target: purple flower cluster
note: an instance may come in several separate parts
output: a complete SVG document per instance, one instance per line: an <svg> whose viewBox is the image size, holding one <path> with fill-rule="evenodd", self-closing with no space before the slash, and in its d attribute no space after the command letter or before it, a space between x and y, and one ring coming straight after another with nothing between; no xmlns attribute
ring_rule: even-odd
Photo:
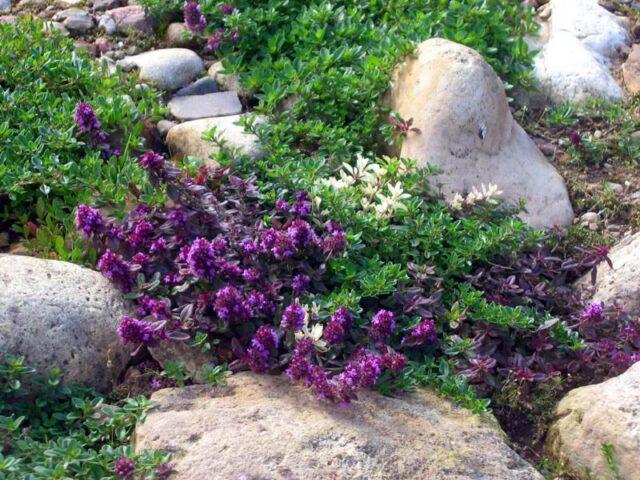
<svg viewBox="0 0 640 480"><path fill-rule="evenodd" d="M219 8L222 14L227 15L234 13L235 9L236 8L232 5L228 3L223 3Z"/></svg>
<svg viewBox="0 0 640 480"><path fill-rule="evenodd" d="M232 286L226 286L217 292L214 308L219 318L227 322L241 322L246 320L251 317L252 311L248 302L246 302L239 290Z"/></svg>
<svg viewBox="0 0 640 480"><path fill-rule="evenodd" d="M87 103L78 103L75 110L74 119L77 125L79 131L91 137L96 143L100 143L106 141L106 135L102 129L101 124L91 106Z"/></svg>
<svg viewBox="0 0 640 480"><path fill-rule="evenodd" d="M192 32L197 33L203 32L207 26L207 21L205 17L202 13L200 5L197 1L186 1L183 6L184 22L185 27Z"/></svg>
<svg viewBox="0 0 640 480"><path fill-rule="evenodd" d="M134 283L134 275L130 264L120 255L108 249L106 250L99 260L97 266L104 276L124 291L130 291Z"/></svg>
<svg viewBox="0 0 640 480"><path fill-rule="evenodd" d="M114 474L118 479L123 480L132 480L135 476L135 465L133 461L127 457L123 456L116 460L114 467Z"/></svg>
<svg viewBox="0 0 640 480"><path fill-rule="evenodd" d="M124 345L130 344L137 345L143 344L147 345L151 345L155 344L157 340L162 339L164 335L163 331L153 322L144 321L128 316L122 317L122 319L117 329L117 332L121 340Z"/></svg>
<svg viewBox="0 0 640 480"><path fill-rule="evenodd" d="M138 158L138 162L140 166L144 169L149 171L162 172L165 166L165 159L162 155L157 153L152 150L149 150L143 154Z"/></svg>
<svg viewBox="0 0 640 480"><path fill-rule="evenodd" d="M369 331L369 336L372 342L379 342L391 336L395 327L395 317L393 313L387 310L381 310L375 314L372 319Z"/></svg>
<svg viewBox="0 0 640 480"><path fill-rule="evenodd" d="M284 311L282 317L280 326L284 330L293 331L297 331L301 330L304 325L304 322L306 314L305 310L300 304L296 303L291 303Z"/></svg>
<svg viewBox="0 0 640 480"><path fill-rule="evenodd" d="M251 341L251 345L246 354L246 362L252 370L258 373L265 373L269 368L269 359L271 355L278 347L278 337L275 331L264 325L259 328Z"/></svg>
<svg viewBox="0 0 640 480"><path fill-rule="evenodd" d="M589 323L601 321L603 319L604 309L602 304L593 303L588 306L582 314L581 319L585 322L589 322Z"/></svg>
<svg viewBox="0 0 640 480"><path fill-rule="evenodd" d="M75 220L76 228L82 232L84 237L88 238L99 233L104 226L104 219L99 211L86 205L79 205L76 211Z"/></svg>
<svg viewBox="0 0 640 480"><path fill-rule="evenodd" d="M331 346L342 342L351 326L352 320L352 316L345 306L340 306L331 317L323 332L323 337Z"/></svg>
<svg viewBox="0 0 640 480"><path fill-rule="evenodd" d="M298 274L293 277L292 281L292 285L293 289L295 295L299 295L305 292L309 285L311 280L309 276L305 274Z"/></svg>
<svg viewBox="0 0 640 480"><path fill-rule="evenodd" d="M421 322L412 329L409 334L404 337L401 342L403 346L408 346L415 347L420 346L426 343L433 343L436 339L436 329L434 320L430 319Z"/></svg>

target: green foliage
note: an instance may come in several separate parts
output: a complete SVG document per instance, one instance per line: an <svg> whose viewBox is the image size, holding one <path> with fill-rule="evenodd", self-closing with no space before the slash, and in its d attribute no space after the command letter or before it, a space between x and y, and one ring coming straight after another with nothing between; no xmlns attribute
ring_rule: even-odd
<svg viewBox="0 0 640 480"><path fill-rule="evenodd" d="M0 25L0 115L0 217L14 224L21 233L29 235L26 223L28 219L40 226L31 245L46 255L56 255L67 260L77 261L82 258L83 251L69 234L73 230L72 211L78 203L97 203L115 211L122 207L130 194L128 190L130 184L141 186L144 176L132 158L136 150L142 147L142 119L159 114L157 95L148 89L135 89L135 77L121 74L111 74L93 62L82 51L74 52L73 40L44 34L41 22L24 20L16 26ZM78 102L87 102L92 105L106 131L121 148L122 156L104 161L98 152L87 148L76 131L73 116L75 107ZM153 189L142 186L143 193L153 197Z"/></svg>
<svg viewBox="0 0 640 480"><path fill-rule="evenodd" d="M605 459L607 465L614 479L615 480L624 480L620 473L619 469L614 457L615 450L612 444L608 443L602 444L602 452Z"/></svg>
<svg viewBox="0 0 640 480"><path fill-rule="evenodd" d="M126 400L123 405L117 407L104 404L104 398L89 389L80 387L67 387L60 384L60 372L52 372L47 380L32 381L39 387L28 396L20 390L20 381L25 374L30 374L34 370L24 367L24 358L8 358L5 363L0 365L0 434L5 443L0 453L0 478L8 480L94 479L99 480L115 479L113 473L115 461L124 455L134 460L139 478L156 479L155 470L157 466L168 461L169 455L159 452L144 452L137 456L129 444L129 440L136 422L142 420L153 404L143 397Z"/></svg>
<svg viewBox="0 0 640 480"><path fill-rule="evenodd" d="M614 104L601 100L590 100L579 105L563 104L548 111L540 121L541 124L556 130L560 135L565 134L572 130L576 130L581 136L581 144L570 146L568 151L574 161L581 164L600 165L606 162L612 164L636 164L640 158L640 137L631 135L640 130L640 117L637 113L640 104L638 100L624 104Z"/></svg>

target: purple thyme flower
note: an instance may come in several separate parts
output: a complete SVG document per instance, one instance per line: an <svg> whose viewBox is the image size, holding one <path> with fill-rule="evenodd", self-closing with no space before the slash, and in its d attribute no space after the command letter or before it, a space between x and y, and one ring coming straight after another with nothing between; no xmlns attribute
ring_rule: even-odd
<svg viewBox="0 0 640 480"><path fill-rule="evenodd" d="M208 37L207 46L206 44L206 49L210 51L216 51L220 49L222 45L224 39L224 35L226 31L225 29L219 29Z"/></svg>
<svg viewBox="0 0 640 480"><path fill-rule="evenodd" d="M203 238L197 238L188 249L188 253L186 255L186 261L192 274L197 278L201 279L212 280L215 276L218 269L218 264L214 250L210 242Z"/></svg>
<svg viewBox="0 0 640 480"><path fill-rule="evenodd" d="M117 332L120 337L122 344L126 345L130 343L135 345L146 344L154 344L156 340L163 338L163 336L161 332L157 330L153 322L144 321L128 316L124 316L117 328Z"/></svg>
<svg viewBox="0 0 640 480"><path fill-rule="evenodd" d="M240 38L240 35L238 29L234 28L235 29L232 29L229 35L229 40L234 43L238 42Z"/></svg>
<svg viewBox="0 0 640 480"><path fill-rule="evenodd" d="M165 160L162 155L157 153L152 150L150 150L138 157L138 164L144 169L150 171L154 171L159 172L164 170L165 164Z"/></svg>
<svg viewBox="0 0 640 480"><path fill-rule="evenodd" d="M124 260L122 256L115 253L108 249L107 249L98 262L97 266L103 275L123 290L128 291L130 290L134 283L133 275L129 264Z"/></svg>
<svg viewBox="0 0 640 480"><path fill-rule="evenodd" d="M278 199L275 205L277 210L281 212L287 212L289 211L289 207L288 203L284 200L282 199Z"/></svg>
<svg viewBox="0 0 640 480"><path fill-rule="evenodd" d="M408 363L407 358L403 355L399 353L395 352L390 352L382 355L381 359L383 367L390 370L395 373L399 373L407 367Z"/></svg>
<svg viewBox="0 0 640 480"><path fill-rule="evenodd" d="M150 386L153 390L157 390L163 388L162 381L157 377L153 377L151 383L150 382Z"/></svg>
<svg viewBox="0 0 640 480"><path fill-rule="evenodd" d="M227 15L231 14L235 11L235 7L232 5L228 3L223 3L219 8L222 14Z"/></svg>
<svg viewBox="0 0 640 480"><path fill-rule="evenodd" d="M145 220L136 224L132 233L128 236L128 241L134 249L139 249L144 248L151 242L151 238L154 233L154 228L152 224Z"/></svg>
<svg viewBox="0 0 640 480"><path fill-rule="evenodd" d="M245 358L246 362L252 370L258 373L265 373L269 367L269 358L272 352L276 350L278 346L278 338L276 332L272 329L264 325L263 324L256 332L251 342L251 346L247 351Z"/></svg>
<svg viewBox="0 0 640 480"><path fill-rule="evenodd" d="M369 332L370 339L375 342L380 341L392 335L395 325L394 313L386 310L381 310L375 314L371 321Z"/></svg>
<svg viewBox="0 0 640 480"><path fill-rule="evenodd" d="M116 460L114 468L114 475L121 480L130 480L134 478L135 474L135 465L133 461L125 456L123 456Z"/></svg>
<svg viewBox="0 0 640 480"><path fill-rule="evenodd" d="M290 380L294 381L303 380L308 383L311 381L312 373L312 366L308 359L309 356L316 350L312 339L308 337L301 337L297 342L286 373Z"/></svg>
<svg viewBox="0 0 640 480"><path fill-rule="evenodd" d="M188 223L189 217L187 211L181 208L173 208L169 213L168 218L169 222L175 227L180 227L185 225Z"/></svg>
<svg viewBox="0 0 640 480"><path fill-rule="evenodd" d="M104 219L99 211L86 205L80 204L76 210L75 223L77 228L82 231L84 237L88 238L97 233L104 227Z"/></svg>
<svg viewBox="0 0 640 480"><path fill-rule="evenodd" d="M342 341L351 325L352 319L351 313L343 305L334 312L324 330L323 337L329 344L334 345Z"/></svg>
<svg viewBox="0 0 640 480"><path fill-rule="evenodd" d="M413 347L422 345L427 342L431 343L435 341L436 335L435 323L432 319L428 319L421 322L412 329L409 334L404 337L401 342L403 346L409 346Z"/></svg>
<svg viewBox="0 0 640 480"><path fill-rule="evenodd" d="M297 219L288 228L286 232L287 234L292 240L296 248L302 248L316 243L317 239L314 231L309 223L301 219Z"/></svg>
<svg viewBox="0 0 640 480"><path fill-rule="evenodd" d="M281 328L285 330L296 331L301 330L304 324L306 313L304 309L300 304L296 303L291 303L285 310L282 316L281 324Z"/></svg>
<svg viewBox="0 0 640 480"><path fill-rule="evenodd" d="M248 239L244 239L240 244L240 249L241 247L242 251L248 255L252 255L258 252L260 248L259 242L256 240Z"/></svg>
<svg viewBox="0 0 640 480"><path fill-rule="evenodd" d="M166 462L157 466L155 472L158 479L159 480L168 480L174 470L173 465L167 462Z"/></svg>
<svg viewBox="0 0 640 480"><path fill-rule="evenodd" d="M217 292L214 308L219 318L227 322L234 321L241 321L245 320L251 316L251 309L249 303L244 300L239 290L232 286L228 286L221 289Z"/></svg>
<svg viewBox="0 0 640 480"><path fill-rule="evenodd" d="M572 145L577 146L582 143L582 137L579 131L578 131L574 129L569 132L569 139L572 144Z"/></svg>
<svg viewBox="0 0 640 480"><path fill-rule="evenodd" d="M291 213L293 213L302 216L307 216L311 215L312 211L311 201L312 201L311 197L307 192L303 191L296 194L296 201L291 208Z"/></svg>
<svg viewBox="0 0 640 480"><path fill-rule="evenodd" d="M263 292L253 291L248 294L247 303L252 309L255 316L260 315L268 316L274 314L276 310L276 306L275 302L272 297L272 295Z"/></svg>
<svg viewBox="0 0 640 480"><path fill-rule="evenodd" d="M309 285L311 279L308 275L304 274L298 274L293 277L292 281L292 285L294 292L294 294L298 295L306 291Z"/></svg>
<svg viewBox="0 0 640 480"><path fill-rule="evenodd" d="M207 21L205 17L202 13L200 5L197 1L188 1L183 4L184 22L185 27L192 32L199 33L204 31L207 25Z"/></svg>
<svg viewBox="0 0 640 480"><path fill-rule="evenodd" d="M258 271L254 268L247 268L249 269L245 269L242 273L242 277L245 282L250 283L254 283L258 281L260 277L260 275Z"/></svg>
<svg viewBox="0 0 640 480"><path fill-rule="evenodd" d="M94 141L99 142L104 142L106 139L106 134L102 131L101 124L91 106L87 103L78 103L75 110L74 117L79 131L91 136Z"/></svg>
<svg viewBox="0 0 640 480"><path fill-rule="evenodd" d="M601 321L603 316L604 310L602 304L595 303L591 303L584 311L581 316L582 320L588 322L596 322Z"/></svg>
<svg viewBox="0 0 640 480"><path fill-rule="evenodd" d="M339 222L334 222L332 221L327 224L327 230L329 233L331 235L323 240L323 251L326 253L335 253L343 251L346 247L346 234L343 227Z"/></svg>
<svg viewBox="0 0 640 480"><path fill-rule="evenodd" d="M152 254L159 254L164 253L167 247L167 242L165 238L161 237L152 242L149 251Z"/></svg>

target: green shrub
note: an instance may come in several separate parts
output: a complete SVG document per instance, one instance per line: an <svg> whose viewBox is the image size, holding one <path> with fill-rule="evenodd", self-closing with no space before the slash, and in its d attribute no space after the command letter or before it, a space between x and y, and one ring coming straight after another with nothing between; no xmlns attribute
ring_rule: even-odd
<svg viewBox="0 0 640 480"><path fill-rule="evenodd" d="M55 251L64 258L79 260L82 252L67 235L72 229L72 211L78 203L92 201L116 210L124 204L130 184L140 185L143 176L135 161L131 160L133 153L142 146L142 119L158 113L157 95L149 90L135 88L135 78L118 74L110 75L80 51L75 52L72 39L44 35L40 21L21 21L18 26L0 25L0 180L0 216L27 235L26 223L29 219L39 226L34 247L46 254ZM98 152L88 149L75 131L74 110L78 102L89 102L95 108L104 128L121 150L122 157L103 160Z"/></svg>
<svg viewBox="0 0 640 480"><path fill-rule="evenodd" d="M161 472L167 470L169 455L158 452L145 452L136 456L128 442L136 423L144 418L146 411L154 405L143 397L128 400L120 407L104 405L104 398L87 388L62 386L59 381L60 373L53 370L47 379L38 381L39 389L28 396L23 394L21 382L26 375L32 374L34 370L24 366L24 358L7 358L5 363L0 363L0 437L3 441L0 457L0 478L8 480L44 480L61 479L96 480L115 479L114 470L116 461L123 456L133 460L138 478L163 479Z"/></svg>

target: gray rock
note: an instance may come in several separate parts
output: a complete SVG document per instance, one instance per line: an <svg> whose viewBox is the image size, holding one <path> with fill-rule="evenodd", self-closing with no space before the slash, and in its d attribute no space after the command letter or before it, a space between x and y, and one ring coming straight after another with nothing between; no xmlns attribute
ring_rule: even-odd
<svg viewBox="0 0 640 480"><path fill-rule="evenodd" d="M256 136L245 131L241 125L237 125L242 116L238 115L222 117L208 118L190 121L179 124L169 130L166 141L170 151L175 159L181 159L186 156L192 156L202 159L210 165L215 166L215 162L207 162L210 156L220 151L218 145L203 139L203 134L215 128L217 133L225 142L227 147L234 149L240 154L256 159L264 155L262 146Z"/></svg>
<svg viewBox="0 0 640 480"><path fill-rule="evenodd" d="M39 10L43 9L47 7L47 0L20 0L15 8L16 11L31 10Z"/></svg>
<svg viewBox="0 0 640 480"><path fill-rule="evenodd" d="M62 23L58 22L45 21L43 24L43 31L44 31L50 34L54 32L54 31L65 37L70 35L70 34L66 27Z"/></svg>
<svg viewBox="0 0 640 480"><path fill-rule="evenodd" d="M621 184L613 182L606 182L605 184L605 188L610 190L617 194L621 194L624 192L624 188Z"/></svg>
<svg viewBox="0 0 640 480"><path fill-rule="evenodd" d="M123 5L122 4L121 0L94 0L92 8L94 12L100 12L117 8Z"/></svg>
<svg viewBox="0 0 640 480"><path fill-rule="evenodd" d="M175 97L169 102L168 106L172 115L179 120L192 120L204 118L234 115L238 114L242 112L242 106L236 92L220 92L201 95L192 95Z"/></svg>
<svg viewBox="0 0 640 480"><path fill-rule="evenodd" d="M12 4L12 0L0 0L0 13L10 13L11 11Z"/></svg>
<svg viewBox="0 0 640 480"><path fill-rule="evenodd" d="M135 30L149 34L153 33L155 26L155 21L153 16L146 14L143 7L136 5L127 6L108 10L107 9L106 14L110 15L116 22L118 32L126 34L131 30Z"/></svg>
<svg viewBox="0 0 640 480"><path fill-rule="evenodd" d="M84 0L55 0L54 4L55 6L68 9L68 8L79 7L84 3Z"/></svg>
<svg viewBox="0 0 640 480"><path fill-rule="evenodd" d="M52 16L52 20L55 21L61 22L73 16L87 14L84 10L77 8L69 8L60 11L56 13L56 14Z"/></svg>
<svg viewBox="0 0 640 480"><path fill-rule="evenodd" d="M222 62L219 61L211 65L208 70L208 75L215 79L221 90L226 91L236 91L241 98L249 98L253 96L255 92L254 90L249 90L242 87L239 74L235 73L236 74L222 73L225 72Z"/></svg>
<svg viewBox="0 0 640 480"><path fill-rule="evenodd" d="M164 139L167 135L170 129L177 125L177 123L169 120L162 120L157 123L157 127L158 131Z"/></svg>
<svg viewBox="0 0 640 480"><path fill-rule="evenodd" d="M555 415L556 421L551 427L547 436L546 451L550 457L558 460L566 472L572 474L571 478L584 478L606 480L622 479L627 480L637 479L640 472L640 457L638 453L640 446L640 363L636 363L623 374L599 384L587 386L570 391L557 405ZM602 452L604 444L610 444L613 448L616 469L619 475L615 475Z"/></svg>
<svg viewBox="0 0 640 480"><path fill-rule="evenodd" d="M108 35L112 35L116 33L117 27L115 21L111 16L107 15L101 15L98 25L98 29Z"/></svg>
<svg viewBox="0 0 640 480"><path fill-rule="evenodd" d="M189 32L183 22L176 22L170 24L167 28L164 39L167 46L172 47L187 47L193 45L194 41L184 34Z"/></svg>
<svg viewBox="0 0 640 480"><path fill-rule="evenodd" d="M164 389L153 394L152 400L159 403L136 427L134 443L138 451L155 449L174 452L175 469L174 480L304 479L433 480L543 480L542 476L508 446L504 433L490 415L482 416L455 406L432 391L423 389L411 394L386 397L374 392L364 392L354 404L347 408L319 401L306 387L292 384L284 375L278 376L241 373L229 378L228 385L213 389L208 386L193 386L180 389Z"/></svg>
<svg viewBox="0 0 640 480"><path fill-rule="evenodd" d="M55 366L62 370L64 382L89 385L102 390L108 390L129 361L129 352L122 346L115 331L122 316L128 314L127 306L120 291L99 273L70 263L12 255L0 255L0 359L7 355L25 355L27 363L43 373Z"/></svg>
<svg viewBox="0 0 640 480"><path fill-rule="evenodd" d="M218 92L217 82L213 79L209 77L205 77L195 81L195 82L177 91L174 95L176 97L180 96L195 95L203 95Z"/></svg>
<svg viewBox="0 0 640 480"><path fill-rule="evenodd" d="M140 79L146 82L154 83L159 89L170 91L174 91L190 82L204 71L204 67L202 59L193 51L186 49L164 49L146 52L138 55L126 58L120 62L121 66L126 67L136 66L140 69L139 75Z"/></svg>
<svg viewBox="0 0 640 480"><path fill-rule="evenodd" d="M63 25L67 29L71 32L80 34L85 33L91 30L94 26L94 19L92 15L87 12L83 12L81 13L69 16L64 20Z"/></svg>

